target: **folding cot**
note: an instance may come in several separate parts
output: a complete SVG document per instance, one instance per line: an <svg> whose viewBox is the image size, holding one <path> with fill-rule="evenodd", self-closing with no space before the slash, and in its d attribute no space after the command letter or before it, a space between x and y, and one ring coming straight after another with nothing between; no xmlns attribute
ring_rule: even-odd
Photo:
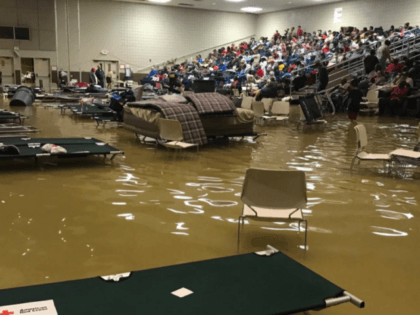
<svg viewBox="0 0 420 315"><path fill-rule="evenodd" d="M1 138L0 141L3 146L14 146L19 150L19 154L0 154L0 159L31 158L48 157L56 155L60 158L83 157L90 155L102 155L104 156L111 155L111 161L117 154L124 154L124 152L97 139L88 137L82 138L23 138L12 137L8 138ZM42 151L42 147L46 144L54 144L62 147L68 152L61 154L54 154Z"/></svg>
<svg viewBox="0 0 420 315"><path fill-rule="evenodd" d="M0 110L0 121L17 120L20 122L18 123L22 123L26 117L14 112L10 112L6 110Z"/></svg>
<svg viewBox="0 0 420 315"><path fill-rule="evenodd" d="M39 315L56 314L63 315L86 314L148 314L159 315L175 314L179 315L240 314L258 315L289 314L311 310L318 310L340 304L349 302L360 308L364 307L363 301L270 246L266 251L190 263L117 275L1 290L0 295L0 314L21 314L36 309Z"/></svg>
<svg viewBox="0 0 420 315"><path fill-rule="evenodd" d="M4 124L0 124L0 135L4 136L6 134L23 134L35 132L39 131L36 128L28 126L24 126L17 124L11 123L8 123Z"/></svg>

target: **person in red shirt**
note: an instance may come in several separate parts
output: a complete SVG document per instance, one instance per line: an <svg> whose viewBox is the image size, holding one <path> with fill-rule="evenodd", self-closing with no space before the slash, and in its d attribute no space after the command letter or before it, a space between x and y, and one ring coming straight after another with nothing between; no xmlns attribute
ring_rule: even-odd
<svg viewBox="0 0 420 315"><path fill-rule="evenodd" d="M301 26L298 26L297 32L297 36L299 37L303 35L303 29L302 31Z"/></svg>
<svg viewBox="0 0 420 315"><path fill-rule="evenodd" d="M342 47L343 51L344 52L349 52L350 50L350 48L347 42L343 44L343 49Z"/></svg>
<svg viewBox="0 0 420 315"><path fill-rule="evenodd" d="M405 64L399 63L397 58L395 58L392 60L392 64L391 62L386 69L386 73L393 73L401 71Z"/></svg>
<svg viewBox="0 0 420 315"><path fill-rule="evenodd" d="M322 49L323 54L324 53L328 53L330 51L329 46L329 42L326 42Z"/></svg>
<svg viewBox="0 0 420 315"><path fill-rule="evenodd" d="M256 72L256 73L261 79L264 75L264 72L262 68L259 66L257 71Z"/></svg>
<svg viewBox="0 0 420 315"><path fill-rule="evenodd" d="M279 39L280 35L279 31L277 29L276 32L274 35L275 41L277 41Z"/></svg>
<svg viewBox="0 0 420 315"><path fill-rule="evenodd" d="M409 89L408 89L406 81L401 81L397 86L392 89L391 95L389 99L385 98L380 98L379 101L379 115L383 115L387 112L389 111L391 115L395 115L396 113L401 112L401 111L405 96L407 96Z"/></svg>

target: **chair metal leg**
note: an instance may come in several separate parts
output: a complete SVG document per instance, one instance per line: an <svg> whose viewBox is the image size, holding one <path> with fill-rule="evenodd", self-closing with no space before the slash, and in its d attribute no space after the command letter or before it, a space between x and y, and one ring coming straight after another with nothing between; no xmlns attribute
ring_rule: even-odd
<svg viewBox="0 0 420 315"><path fill-rule="evenodd" d="M241 215L238 219L238 237L237 248L239 252L240 239L241 229L241 217L242 219Z"/></svg>

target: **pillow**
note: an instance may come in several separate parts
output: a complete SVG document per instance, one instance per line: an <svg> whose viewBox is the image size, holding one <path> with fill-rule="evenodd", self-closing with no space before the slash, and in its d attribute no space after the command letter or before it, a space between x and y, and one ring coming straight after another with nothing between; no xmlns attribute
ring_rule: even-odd
<svg viewBox="0 0 420 315"><path fill-rule="evenodd" d="M188 102L186 98L180 95L176 94L171 94L173 95L163 95L158 98L164 101L169 102L180 103L187 104L187 102Z"/></svg>

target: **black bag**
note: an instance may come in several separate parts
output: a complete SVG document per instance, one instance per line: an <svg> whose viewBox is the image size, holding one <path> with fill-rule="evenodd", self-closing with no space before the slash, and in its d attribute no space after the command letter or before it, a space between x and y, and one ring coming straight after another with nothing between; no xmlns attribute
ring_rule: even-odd
<svg viewBox="0 0 420 315"><path fill-rule="evenodd" d="M109 85L112 81L110 77L106 77L106 81Z"/></svg>
<svg viewBox="0 0 420 315"><path fill-rule="evenodd" d="M114 98L111 98L110 106L110 110L111 109L118 113L122 111L123 109L123 107L119 101Z"/></svg>

